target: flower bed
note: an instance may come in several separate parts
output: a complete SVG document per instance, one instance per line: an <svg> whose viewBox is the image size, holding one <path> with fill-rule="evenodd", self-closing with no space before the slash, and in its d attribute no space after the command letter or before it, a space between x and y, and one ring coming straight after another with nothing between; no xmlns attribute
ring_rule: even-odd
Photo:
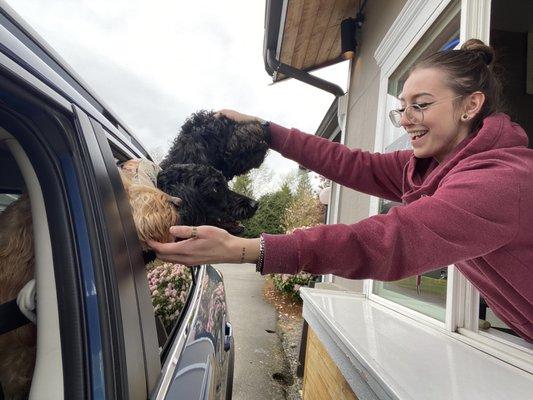
<svg viewBox="0 0 533 400"><path fill-rule="evenodd" d="M299 292L300 287L305 286L309 286L310 282L317 280L318 276L307 273L303 271L295 275L283 274L271 274L274 286L279 292L285 293L289 295L293 300L301 302L301 298ZM293 233L297 229L304 229L309 228L313 226L322 225L320 224L317 224L309 226L304 226L288 230L286 233L289 234Z"/></svg>
<svg viewBox="0 0 533 400"><path fill-rule="evenodd" d="M305 272L301 272L295 275L283 274L273 274L271 275L273 282L275 288L280 292L288 294L293 300L297 301L301 301L300 297L299 292L300 287L305 286L309 286L310 282L314 281L316 278L316 276Z"/></svg>
<svg viewBox="0 0 533 400"><path fill-rule="evenodd" d="M155 314L160 317L166 329L170 330L177 319L184 306L191 284L192 278L190 269L184 265L168 263L162 263L157 261L146 265L147 276Z"/></svg>

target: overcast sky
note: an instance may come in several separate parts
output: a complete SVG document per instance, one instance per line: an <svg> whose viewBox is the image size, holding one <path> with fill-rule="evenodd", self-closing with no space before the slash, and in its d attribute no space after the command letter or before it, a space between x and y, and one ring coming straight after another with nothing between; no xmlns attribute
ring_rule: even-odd
<svg viewBox="0 0 533 400"><path fill-rule="evenodd" d="M199 109L231 108L291 127L314 133L334 98L333 95L296 80L290 80L273 85L264 68L262 53L263 45L265 1L255 0L197 0L193 2L165 0L7 0L10 5L60 54L133 132L137 135L149 150L163 154L187 116ZM296 163L282 158L278 153L270 152L266 163L278 177L296 169ZM347 80L347 62L316 73L345 89Z"/></svg>

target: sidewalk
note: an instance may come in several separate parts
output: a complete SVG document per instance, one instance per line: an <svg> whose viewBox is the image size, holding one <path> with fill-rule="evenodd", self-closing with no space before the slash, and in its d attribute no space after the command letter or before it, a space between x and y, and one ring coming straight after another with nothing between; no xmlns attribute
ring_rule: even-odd
<svg viewBox="0 0 533 400"><path fill-rule="evenodd" d="M275 309L264 300L263 293L264 278L255 272L255 266L251 264L219 264L213 266L223 273L230 318L234 329L235 346L235 365L233 391L233 400L281 400L286 398L285 379L290 376L280 340L276 333L277 313Z"/></svg>

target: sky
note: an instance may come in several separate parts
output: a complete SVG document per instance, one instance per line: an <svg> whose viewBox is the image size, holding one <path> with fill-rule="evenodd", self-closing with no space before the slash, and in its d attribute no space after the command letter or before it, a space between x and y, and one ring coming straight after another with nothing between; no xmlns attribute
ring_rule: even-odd
<svg viewBox="0 0 533 400"><path fill-rule="evenodd" d="M297 80L292 79L272 85L272 79L264 70L263 52L265 1L253 0L197 0L193 2L165 0L7 0L8 4L46 40L141 141L149 151L163 156L188 115L200 109L216 110L227 108L273 121L287 127L294 127L309 133L314 133L334 99L333 95ZM272 189L288 173L296 171L298 165L271 150L265 162L273 174ZM348 79L348 66L345 62L315 73L345 89Z"/></svg>

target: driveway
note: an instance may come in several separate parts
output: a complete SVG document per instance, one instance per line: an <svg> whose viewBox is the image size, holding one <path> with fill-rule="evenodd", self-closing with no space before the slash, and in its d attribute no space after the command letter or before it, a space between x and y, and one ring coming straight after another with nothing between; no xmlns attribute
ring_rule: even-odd
<svg viewBox="0 0 533 400"><path fill-rule="evenodd" d="M235 366L233 392L233 400L272 400L285 399L285 389L277 380L281 376L286 376L288 367L285 361L280 340L276 332L277 315L275 309L263 299L263 290L264 278L255 272L255 265L249 264L219 264L213 266L223 273L230 318L234 329L235 348Z"/></svg>

